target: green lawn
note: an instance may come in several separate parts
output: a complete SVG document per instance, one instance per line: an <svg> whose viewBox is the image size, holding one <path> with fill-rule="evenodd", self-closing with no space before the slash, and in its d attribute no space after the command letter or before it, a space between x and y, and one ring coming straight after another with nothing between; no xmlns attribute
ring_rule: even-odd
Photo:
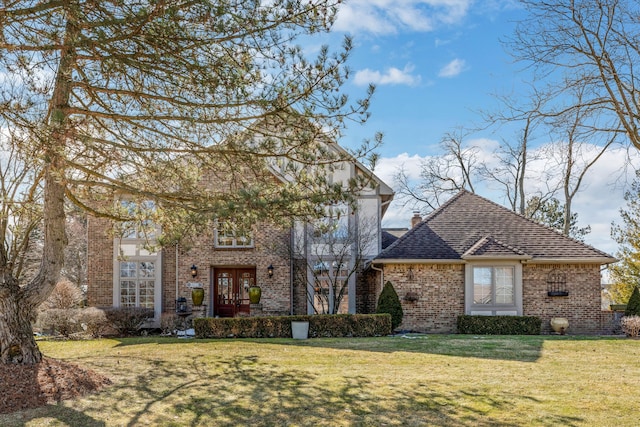
<svg viewBox="0 0 640 427"><path fill-rule="evenodd" d="M22 413L0 416L1 426L273 426L422 426L640 426L640 340L561 336L492 337L429 335L424 336L345 339L186 340L153 337L132 339L58 342L45 340L39 344L45 355L80 364L109 376L115 384L98 394Z"/></svg>

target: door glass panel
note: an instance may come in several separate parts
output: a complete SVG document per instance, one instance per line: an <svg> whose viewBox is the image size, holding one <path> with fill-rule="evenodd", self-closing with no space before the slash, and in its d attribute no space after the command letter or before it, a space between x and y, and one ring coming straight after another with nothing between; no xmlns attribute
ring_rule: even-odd
<svg viewBox="0 0 640 427"><path fill-rule="evenodd" d="M246 304L249 299L249 288L254 286L254 278L252 273L248 272L243 272L240 276L240 281L241 285L239 291L239 298L243 304Z"/></svg>
<svg viewBox="0 0 640 427"><path fill-rule="evenodd" d="M220 304L232 304L233 302L232 276L228 273L218 273L218 300Z"/></svg>

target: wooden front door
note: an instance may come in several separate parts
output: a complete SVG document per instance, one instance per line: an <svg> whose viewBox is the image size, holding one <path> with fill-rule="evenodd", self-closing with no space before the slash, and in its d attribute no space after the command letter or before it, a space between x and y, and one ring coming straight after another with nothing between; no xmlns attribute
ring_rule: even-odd
<svg viewBox="0 0 640 427"><path fill-rule="evenodd" d="M222 317L233 317L241 313L249 314L250 310L249 295L249 288L255 284L255 268L214 268L214 273L213 294L213 301L214 315Z"/></svg>

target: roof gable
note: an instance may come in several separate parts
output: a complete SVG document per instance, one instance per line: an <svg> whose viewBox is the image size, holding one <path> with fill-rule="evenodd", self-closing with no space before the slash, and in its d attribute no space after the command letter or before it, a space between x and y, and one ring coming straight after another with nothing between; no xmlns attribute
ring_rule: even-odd
<svg viewBox="0 0 640 427"><path fill-rule="evenodd" d="M518 214L485 198L463 190L449 200L403 236L378 255L376 261L391 260L461 260L480 257L485 258L529 259L535 260L606 263L615 262L615 258L590 246L561 234L552 229Z"/></svg>

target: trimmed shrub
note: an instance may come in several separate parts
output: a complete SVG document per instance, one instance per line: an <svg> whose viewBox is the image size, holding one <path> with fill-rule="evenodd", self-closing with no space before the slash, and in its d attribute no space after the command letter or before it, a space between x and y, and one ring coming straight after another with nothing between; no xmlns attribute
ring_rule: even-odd
<svg viewBox="0 0 640 427"><path fill-rule="evenodd" d="M403 309L399 298L391 282L387 281L384 286L378 300L376 313L380 314L385 313L391 314L392 330L394 330L401 324L403 317Z"/></svg>
<svg viewBox="0 0 640 427"><path fill-rule="evenodd" d="M541 327L542 323L540 318L531 316L482 316L462 315L457 317L457 333L464 334L495 335L539 335L541 332Z"/></svg>
<svg viewBox="0 0 640 427"><path fill-rule="evenodd" d="M640 334L640 316L632 315L634 316L627 316L623 317L620 321L622 331L629 337L638 337Z"/></svg>
<svg viewBox="0 0 640 427"><path fill-rule="evenodd" d="M389 335L391 331L391 317L387 314L357 314L353 315L343 314L336 315L310 315L263 317L211 318L197 318L193 319L196 338L291 338L291 321L309 321L309 337L365 337Z"/></svg>
<svg viewBox="0 0 640 427"><path fill-rule="evenodd" d="M625 316L640 316L640 292L638 287L636 286L633 291L630 297L625 310Z"/></svg>
<svg viewBox="0 0 640 427"><path fill-rule="evenodd" d="M107 319L119 335L124 336L138 335L145 322L154 317L154 313L153 309L137 307L135 308L109 308L104 310Z"/></svg>
<svg viewBox="0 0 640 427"><path fill-rule="evenodd" d="M85 333L94 338L99 338L106 335L110 335L115 332L105 313L102 309L95 307L88 307L90 308L83 309L79 317L79 321Z"/></svg>

